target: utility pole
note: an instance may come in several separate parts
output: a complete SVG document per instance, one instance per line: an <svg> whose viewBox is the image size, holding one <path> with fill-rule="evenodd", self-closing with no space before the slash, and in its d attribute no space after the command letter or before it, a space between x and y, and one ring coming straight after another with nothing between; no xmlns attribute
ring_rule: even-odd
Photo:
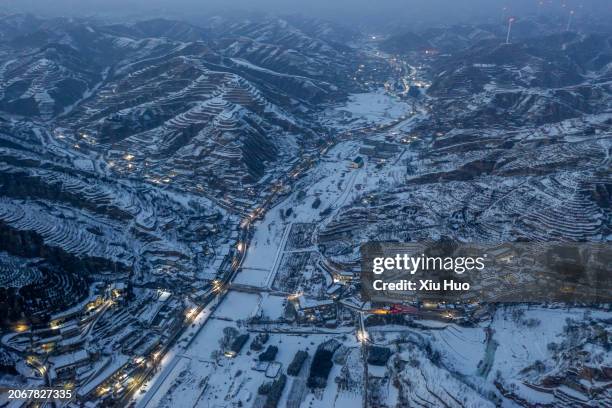
<svg viewBox="0 0 612 408"><path fill-rule="evenodd" d="M573 15L574 15L574 10L570 10L568 18L567 26L566 27L566 31L570 31L571 24Z"/></svg>
<svg viewBox="0 0 612 408"><path fill-rule="evenodd" d="M515 18L514 17L510 17L508 20L508 26L507 33L506 44L510 44L510 38L512 25L515 20Z"/></svg>

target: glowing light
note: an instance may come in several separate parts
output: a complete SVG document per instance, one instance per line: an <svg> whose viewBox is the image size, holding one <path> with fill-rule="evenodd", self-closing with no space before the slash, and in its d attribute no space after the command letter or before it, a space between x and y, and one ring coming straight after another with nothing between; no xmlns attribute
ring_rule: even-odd
<svg viewBox="0 0 612 408"><path fill-rule="evenodd" d="M364 330L358 330L357 333L357 338L359 342L364 343L368 341L369 340L369 336L368 333Z"/></svg>
<svg viewBox="0 0 612 408"><path fill-rule="evenodd" d="M297 300L303 294L300 292L299 292L292 294L288 295L287 299L291 301Z"/></svg>
<svg viewBox="0 0 612 408"><path fill-rule="evenodd" d="M46 352L51 352L54 348L54 343L45 343L47 344L44 344L40 347Z"/></svg>
<svg viewBox="0 0 612 408"><path fill-rule="evenodd" d="M123 156L124 160L129 161L133 160L136 157L133 155L128 153Z"/></svg>
<svg viewBox="0 0 612 408"><path fill-rule="evenodd" d="M185 316L188 321L192 321L195 317L197 313L198 309L194 307L187 310Z"/></svg>
<svg viewBox="0 0 612 408"><path fill-rule="evenodd" d="M27 331L30 329L29 325L26 323L21 322L16 324L15 324L13 328L14 331L20 333Z"/></svg>
<svg viewBox="0 0 612 408"><path fill-rule="evenodd" d="M217 280L213 280L212 282L212 286L213 292L217 293L221 291L223 287L223 285L221 281Z"/></svg>

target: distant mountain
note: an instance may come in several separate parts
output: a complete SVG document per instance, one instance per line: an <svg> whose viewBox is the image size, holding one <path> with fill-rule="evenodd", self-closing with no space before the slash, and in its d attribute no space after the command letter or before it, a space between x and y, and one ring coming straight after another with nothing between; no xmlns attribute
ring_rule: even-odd
<svg viewBox="0 0 612 408"><path fill-rule="evenodd" d="M393 36L385 40L381 45L381 49L389 53L404 54L414 51L420 51L432 47L432 45L428 40L413 32L405 32L405 33Z"/></svg>
<svg viewBox="0 0 612 408"><path fill-rule="evenodd" d="M120 37L128 37L132 39L157 38L164 38L176 41L191 42L204 40L210 36L209 31L205 29L182 21L170 20L158 18L156 19L141 21L129 25L121 24L103 26L103 31L109 34Z"/></svg>
<svg viewBox="0 0 612 408"><path fill-rule="evenodd" d="M343 43L351 34L343 31L339 32L332 30L327 23L316 25L312 19L300 20L294 17L289 21L285 19L268 19L261 21L241 21L215 25L213 30L217 48L224 56L243 59L267 69L330 82L348 85L351 82L346 80L351 74L354 67L355 51Z"/></svg>
<svg viewBox="0 0 612 408"><path fill-rule="evenodd" d="M441 95L448 92L455 92L461 83L469 83L472 91L481 91L490 80L507 86L553 88L576 85L585 80L588 72L595 72L605 67L612 59L612 51L610 47L610 37L603 35L580 35L573 33L564 33L516 42L511 44L505 44L495 40L482 41L467 49L455 53L451 56L437 62L435 66L436 77L430 89L431 94Z"/></svg>
<svg viewBox="0 0 612 408"><path fill-rule="evenodd" d="M37 117L48 119L63 112L68 107L82 99L86 93L91 92L102 79L104 74L103 69L84 55L68 45L56 43L52 43L41 47L19 58L9 60L5 62L0 73L0 110L17 115Z"/></svg>

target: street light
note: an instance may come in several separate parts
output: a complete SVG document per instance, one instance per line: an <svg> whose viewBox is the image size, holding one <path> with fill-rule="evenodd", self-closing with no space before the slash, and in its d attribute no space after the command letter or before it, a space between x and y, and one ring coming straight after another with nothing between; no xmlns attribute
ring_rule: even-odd
<svg viewBox="0 0 612 408"><path fill-rule="evenodd" d="M191 321L193 321L197 312L197 309L198 308L194 307L187 310L185 316L186 320Z"/></svg>
<svg viewBox="0 0 612 408"><path fill-rule="evenodd" d="M569 31L571 26L572 18L574 14L574 10L570 10L568 18L567 26L566 27L566 31Z"/></svg>
<svg viewBox="0 0 612 408"><path fill-rule="evenodd" d="M217 293L221 291L222 287L222 283L218 280L213 280L212 282L212 286L213 292Z"/></svg>

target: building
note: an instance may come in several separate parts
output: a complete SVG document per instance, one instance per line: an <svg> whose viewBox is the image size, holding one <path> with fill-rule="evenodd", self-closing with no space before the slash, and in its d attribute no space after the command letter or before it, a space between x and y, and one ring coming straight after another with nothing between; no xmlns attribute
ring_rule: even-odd
<svg viewBox="0 0 612 408"><path fill-rule="evenodd" d="M64 354L60 356L50 358L53 368L56 377L61 378L68 378L72 376L77 368L90 362L90 357L88 353L84 350L80 350L74 353Z"/></svg>
<svg viewBox="0 0 612 408"><path fill-rule="evenodd" d="M336 318L336 308L333 300L328 299L316 300L318 299L307 298L302 295L297 298L297 304L298 320L303 321L308 321L312 322L317 321L321 322L334 319Z"/></svg>
<svg viewBox="0 0 612 408"><path fill-rule="evenodd" d="M399 149L398 145L381 141L367 139L363 141L363 146L360 148L359 153L369 157L370 158L380 160L386 160L392 157L398 153Z"/></svg>

